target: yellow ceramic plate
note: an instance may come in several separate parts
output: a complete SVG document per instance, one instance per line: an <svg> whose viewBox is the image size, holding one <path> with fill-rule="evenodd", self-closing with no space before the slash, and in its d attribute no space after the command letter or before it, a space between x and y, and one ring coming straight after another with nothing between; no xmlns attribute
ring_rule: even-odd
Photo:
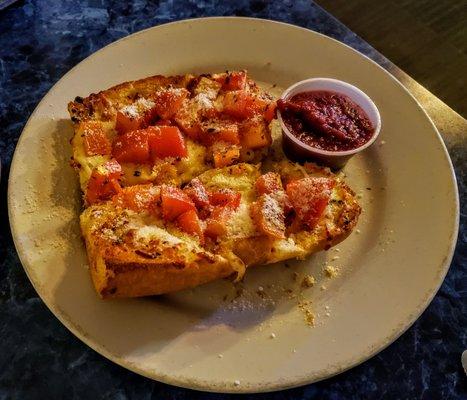
<svg viewBox="0 0 467 400"><path fill-rule="evenodd" d="M178 22L145 30L105 47L76 66L53 87L37 107L27 124L18 143L11 169L9 185L9 213L15 244L25 269L36 290L50 309L74 334L99 353L125 367L148 377L179 386L219 392L251 392L268 391L301 385L331 376L366 360L396 339L424 310L441 284L451 260L458 227L458 196L452 167L444 145L429 118L407 91L390 75L373 62L343 44L309 30L270 21L242 18L211 18ZM349 183L360 194L364 211L355 232L335 250L320 253L304 261L252 269L246 276L243 293L228 282L222 281L169 296L133 300L101 301L94 292L87 269L86 253L77 227L80 204L77 178L68 164L72 131L66 109L67 102L77 95L83 96L121 82L150 75L223 70L246 67L255 79L280 88L310 77L330 77L346 81L360 88L374 100L380 110L383 124L380 137L374 146L351 160L345 169ZM313 274L317 283L310 289L300 289L300 279L306 274ZM328 278L323 271L325 263L340 268L338 277ZM315 327L310 327L305 322L307 309L315 315ZM296 282L293 278L293 270L300 275ZM260 285L265 295L256 294Z"/></svg>

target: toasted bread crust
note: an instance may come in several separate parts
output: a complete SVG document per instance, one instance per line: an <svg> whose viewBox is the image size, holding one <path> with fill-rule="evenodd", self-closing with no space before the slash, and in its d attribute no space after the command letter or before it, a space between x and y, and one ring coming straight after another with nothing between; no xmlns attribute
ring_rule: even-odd
<svg viewBox="0 0 467 400"><path fill-rule="evenodd" d="M161 75L157 75L141 79L122 83L97 93L93 93L84 98L76 97L74 101L69 102L68 109L71 119L74 124L89 120L98 120L106 121L114 117L116 112L115 105L122 106L134 100L135 96L144 97L148 97L160 88L170 86L184 88L188 87L193 80L196 79L193 75L178 75L169 77L165 77Z"/></svg>

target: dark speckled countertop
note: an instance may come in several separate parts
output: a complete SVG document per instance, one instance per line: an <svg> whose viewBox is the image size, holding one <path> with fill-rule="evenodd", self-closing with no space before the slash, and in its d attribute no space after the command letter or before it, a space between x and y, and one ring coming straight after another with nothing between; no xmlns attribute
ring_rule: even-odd
<svg viewBox="0 0 467 400"><path fill-rule="evenodd" d="M235 395L209 394L173 387L144 378L115 365L86 346L76 338L48 311L29 282L17 256L9 228L6 203L7 179L10 164L17 140L27 119L41 98L68 70L90 54L119 38L148 27L175 20L197 17L226 15L251 16L285 21L315 30L342 41L370 57L396 76L424 106L442 134L450 152L457 174L461 199L461 227L455 255L447 278L431 304L415 324L392 345L365 363L336 377L308 386L270 394L243 396L254 399L456 399L467 398L467 382L460 363L461 352L466 349L467 309L467 249L466 212L465 208L467 163L466 134L466 121L396 67L334 18L310 1L248 1L216 2L212 0L147 1L141 0L126 2L100 0L72 1L20 1L0 12L0 150L2 163L0 218L0 399L232 399Z"/></svg>

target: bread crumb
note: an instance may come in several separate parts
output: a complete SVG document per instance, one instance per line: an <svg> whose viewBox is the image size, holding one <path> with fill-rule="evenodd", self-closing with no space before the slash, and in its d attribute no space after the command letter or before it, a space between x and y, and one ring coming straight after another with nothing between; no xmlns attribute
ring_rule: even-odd
<svg viewBox="0 0 467 400"><path fill-rule="evenodd" d="M218 354L218 358L223 358L223 355L222 354Z"/></svg>
<svg viewBox="0 0 467 400"><path fill-rule="evenodd" d="M324 270L326 274L329 278L333 278L337 276L338 274L338 268L333 266L328 266L330 265L326 266Z"/></svg>
<svg viewBox="0 0 467 400"><path fill-rule="evenodd" d="M240 381L239 380L235 380L234 383L235 386L239 386L240 385Z"/></svg>
<svg viewBox="0 0 467 400"><path fill-rule="evenodd" d="M323 291L327 289L325 285L323 285L319 288Z"/></svg>
<svg viewBox="0 0 467 400"><path fill-rule="evenodd" d="M271 340L272 339L276 338L276 334L275 333L271 333L270 336Z"/></svg>
<svg viewBox="0 0 467 400"><path fill-rule="evenodd" d="M333 256L331 260L334 261L339 259L341 257L337 256L334 256L334 258Z"/></svg>
<svg viewBox="0 0 467 400"><path fill-rule="evenodd" d="M314 277L310 275L306 275L303 279L301 283L302 288L303 287L308 287L306 288L312 287L315 283L315 279Z"/></svg>
<svg viewBox="0 0 467 400"><path fill-rule="evenodd" d="M314 326L314 321L315 317L313 312L312 311L311 306L311 302L309 301L303 300L305 301L300 301L298 304L299 309L303 312L305 322L310 326Z"/></svg>

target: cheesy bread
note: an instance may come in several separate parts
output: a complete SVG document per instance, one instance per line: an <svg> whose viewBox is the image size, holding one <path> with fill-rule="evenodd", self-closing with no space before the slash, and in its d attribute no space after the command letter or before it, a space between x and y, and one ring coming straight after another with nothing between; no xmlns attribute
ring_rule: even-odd
<svg viewBox="0 0 467 400"><path fill-rule="evenodd" d="M355 226L360 210L353 193L342 181L327 170L309 164L304 167L285 161L270 165L270 172L261 171L260 165L242 163L205 172L181 188L171 185L139 185L125 188L110 200L88 207L81 216L81 227L89 256L91 274L96 290L102 298L143 296L165 293L191 287L220 278L231 276L240 279L248 266L266 264L293 258L303 258L312 253L329 247L343 240Z"/></svg>
<svg viewBox="0 0 467 400"><path fill-rule="evenodd" d="M85 98L77 97L67 106L76 132L72 140L73 154L72 164L79 173L81 188L84 194L85 205L110 198L121 187L151 182L158 184L165 183L182 184L210 168L227 166L242 161L258 161L271 143L270 122L275 117L275 102L250 79L244 70L210 75L155 76L118 85ZM117 170L115 160L120 165Z"/></svg>

